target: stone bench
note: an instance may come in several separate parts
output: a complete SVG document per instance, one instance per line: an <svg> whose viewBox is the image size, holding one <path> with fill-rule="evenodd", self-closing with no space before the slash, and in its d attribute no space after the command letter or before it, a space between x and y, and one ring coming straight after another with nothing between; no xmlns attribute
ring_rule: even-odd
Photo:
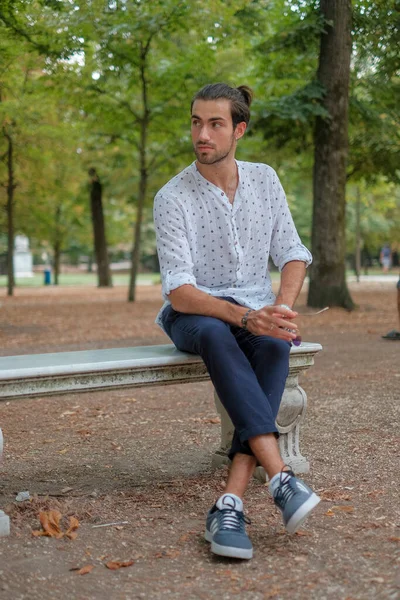
<svg viewBox="0 0 400 600"><path fill-rule="evenodd" d="M0 400L14 400L30 397L147 386L187 383L208 380L209 377L202 359L198 356L178 351L172 344L140 347L107 349L0 357ZM309 472L309 463L300 450L300 425L305 415L307 399L306 394L297 381L299 373L308 369L314 362L314 355L323 348L317 343L303 343L298 347L293 346L290 353L289 372L283 397L277 420L278 429L281 435L279 442L283 460L298 473ZM232 438L233 426L218 398L214 393L217 412L221 415L221 444L212 457L212 464L216 467L227 462L227 452ZM265 473L258 468L257 475L265 481ZM0 457L2 441L0 428Z"/></svg>

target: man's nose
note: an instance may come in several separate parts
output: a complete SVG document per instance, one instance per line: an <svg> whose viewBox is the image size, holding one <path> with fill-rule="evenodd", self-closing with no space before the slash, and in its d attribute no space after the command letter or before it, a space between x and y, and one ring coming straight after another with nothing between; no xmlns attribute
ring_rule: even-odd
<svg viewBox="0 0 400 600"><path fill-rule="evenodd" d="M199 133L199 141L208 141L210 138L209 128L205 125L204 124Z"/></svg>

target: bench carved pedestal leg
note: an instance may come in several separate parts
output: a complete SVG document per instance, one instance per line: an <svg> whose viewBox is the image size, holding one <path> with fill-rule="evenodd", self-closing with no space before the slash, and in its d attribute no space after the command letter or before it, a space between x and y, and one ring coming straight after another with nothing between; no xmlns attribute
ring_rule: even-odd
<svg viewBox="0 0 400 600"><path fill-rule="evenodd" d="M279 445L282 458L286 465L290 465L295 473L307 473L309 470L309 461L301 454L300 447L300 425L305 415L307 400L306 392L298 385L298 374L295 373L288 376L280 408L277 419L277 427L280 434ZM212 464L214 468L230 463L227 454L230 447L234 429L231 421L226 411L222 405L216 393L214 391L214 398L217 411L221 418L221 446L214 454L212 460ZM255 477L264 482L268 481L266 474L262 467L257 467L255 471Z"/></svg>

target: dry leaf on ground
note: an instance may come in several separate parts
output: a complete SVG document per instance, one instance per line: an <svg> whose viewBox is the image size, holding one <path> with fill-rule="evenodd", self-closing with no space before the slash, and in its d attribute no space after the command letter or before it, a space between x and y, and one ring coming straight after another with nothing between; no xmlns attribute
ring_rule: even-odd
<svg viewBox="0 0 400 600"><path fill-rule="evenodd" d="M43 511L39 513L39 519L43 530L37 530L32 532L33 536L39 537L40 536L54 537L58 539L62 538L64 534L61 530L60 525L61 516L62 516L60 512L55 510L51 510L47 512Z"/></svg>
<svg viewBox="0 0 400 600"><path fill-rule="evenodd" d="M76 539L77 535L76 531L79 527L79 521L75 517L71 516L69 520L69 527L67 531L65 532L65 536L72 540Z"/></svg>
<svg viewBox="0 0 400 600"><path fill-rule="evenodd" d="M77 571L77 574L82 575L88 574L89 573L94 569L94 565L86 565Z"/></svg>
<svg viewBox="0 0 400 600"><path fill-rule="evenodd" d="M134 564L134 560L131 560L127 561L110 561L105 564L106 567L111 570L118 570L118 569L130 566Z"/></svg>
<svg viewBox="0 0 400 600"><path fill-rule="evenodd" d="M351 500L351 496L348 493L342 492L338 490L332 490L326 489L328 490L323 490L319 492L319 495L322 501L347 501Z"/></svg>
<svg viewBox="0 0 400 600"><path fill-rule="evenodd" d="M32 535L36 537L44 536L59 539L63 538L64 536L74 540L77 536L75 532L79 525L79 521L74 517L69 517L69 527L66 532L61 529L60 523L62 516L60 512L56 510L51 510L49 511L41 511L39 514L39 519L43 529L33 531Z"/></svg>

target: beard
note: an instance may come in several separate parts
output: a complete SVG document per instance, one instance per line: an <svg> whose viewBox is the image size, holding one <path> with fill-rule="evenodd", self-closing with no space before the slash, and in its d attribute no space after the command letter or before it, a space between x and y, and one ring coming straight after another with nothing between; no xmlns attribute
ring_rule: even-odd
<svg viewBox="0 0 400 600"><path fill-rule="evenodd" d="M215 164L220 162L224 160L231 152L234 146L235 138L233 134L232 136L231 143L229 148L219 150L209 150L206 152L202 152L201 148L194 146L194 151L197 159L200 164L209 165Z"/></svg>

